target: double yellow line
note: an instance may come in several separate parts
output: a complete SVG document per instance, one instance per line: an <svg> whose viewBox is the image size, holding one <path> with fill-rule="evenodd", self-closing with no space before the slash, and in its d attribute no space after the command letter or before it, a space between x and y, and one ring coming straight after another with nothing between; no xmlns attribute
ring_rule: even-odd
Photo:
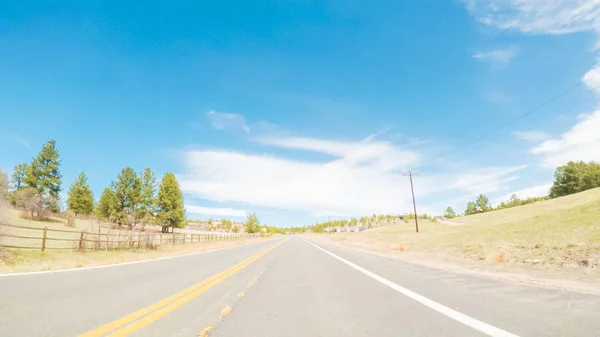
<svg viewBox="0 0 600 337"><path fill-rule="evenodd" d="M205 292L233 275L284 243L286 239L235 265L217 274L175 294L144 308L112 322L80 335L79 337L96 337L103 336L111 332L110 337L118 337L127 336L162 317Z"/></svg>

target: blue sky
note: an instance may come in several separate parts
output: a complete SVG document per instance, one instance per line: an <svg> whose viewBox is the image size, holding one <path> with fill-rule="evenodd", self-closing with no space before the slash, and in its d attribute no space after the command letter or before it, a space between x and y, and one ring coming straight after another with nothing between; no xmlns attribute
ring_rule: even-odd
<svg viewBox="0 0 600 337"><path fill-rule="evenodd" d="M517 191L522 197L544 194L552 181L553 169L569 160L600 160L600 112L596 111L600 80L599 56L600 6L595 0L562 1L554 0L375 1L335 0L330 1L231 1L209 2L124 1L63 1L61 5L43 1L5 1L0 4L0 168L9 172L16 163L30 161L45 141L55 138L61 152L65 191L80 171L85 172L97 197L125 165L140 170L149 166L160 176L169 171L176 173L184 190L189 217L242 219L245 212L257 212L264 223L284 226L377 213L410 212L410 192L405 171L418 171L415 181L419 210L432 213L441 212L449 205L460 211L475 194L486 193L494 203ZM526 113L530 114L478 141L472 142Z"/></svg>

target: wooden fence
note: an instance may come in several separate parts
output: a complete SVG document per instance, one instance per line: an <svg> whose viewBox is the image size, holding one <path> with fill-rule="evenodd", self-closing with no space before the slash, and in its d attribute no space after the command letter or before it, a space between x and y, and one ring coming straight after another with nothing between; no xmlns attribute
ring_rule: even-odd
<svg viewBox="0 0 600 337"><path fill-rule="evenodd" d="M95 250L140 249L152 249L162 245L175 245L199 243L203 242L236 240L253 236L252 234L240 233L207 233L201 234L149 232L122 230L109 230L96 232L59 229L19 226L0 223L0 247L42 250L77 250L82 251L90 249Z"/></svg>

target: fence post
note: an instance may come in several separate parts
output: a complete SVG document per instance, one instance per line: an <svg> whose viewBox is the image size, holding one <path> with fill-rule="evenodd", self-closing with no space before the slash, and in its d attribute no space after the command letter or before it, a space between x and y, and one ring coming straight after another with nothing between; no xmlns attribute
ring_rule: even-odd
<svg viewBox="0 0 600 337"><path fill-rule="evenodd" d="M172 242L173 240L172 244L175 245L175 243L176 237L174 231L172 234Z"/></svg>
<svg viewBox="0 0 600 337"><path fill-rule="evenodd" d="M162 247L163 241L163 236L161 231L160 236L160 244Z"/></svg>
<svg viewBox="0 0 600 337"><path fill-rule="evenodd" d="M183 244L187 243L186 242L186 240L187 238L185 233L183 233Z"/></svg>
<svg viewBox="0 0 600 337"><path fill-rule="evenodd" d="M106 251L110 250L109 249L109 239L110 231L111 230L107 229L106 238Z"/></svg>
<svg viewBox="0 0 600 337"><path fill-rule="evenodd" d="M83 238L84 240L84 235L85 231L82 231L80 235L79 246L79 250L82 251L83 249L83 245L84 243Z"/></svg>
<svg viewBox="0 0 600 337"><path fill-rule="evenodd" d="M44 251L45 251L46 245L47 233L47 229L48 231L47 227L44 227L43 234L42 242L42 246L41 250Z"/></svg>

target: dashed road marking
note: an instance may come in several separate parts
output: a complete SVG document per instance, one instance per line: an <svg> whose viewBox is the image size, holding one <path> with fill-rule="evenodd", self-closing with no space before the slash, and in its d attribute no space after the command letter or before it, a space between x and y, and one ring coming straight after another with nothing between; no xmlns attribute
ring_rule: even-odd
<svg viewBox="0 0 600 337"><path fill-rule="evenodd" d="M209 326L205 328L198 334L198 337L209 337L211 333L213 328L212 326Z"/></svg>
<svg viewBox="0 0 600 337"><path fill-rule="evenodd" d="M229 306L227 306L223 308L220 313L221 317L223 317L229 314L232 310L233 309Z"/></svg>

